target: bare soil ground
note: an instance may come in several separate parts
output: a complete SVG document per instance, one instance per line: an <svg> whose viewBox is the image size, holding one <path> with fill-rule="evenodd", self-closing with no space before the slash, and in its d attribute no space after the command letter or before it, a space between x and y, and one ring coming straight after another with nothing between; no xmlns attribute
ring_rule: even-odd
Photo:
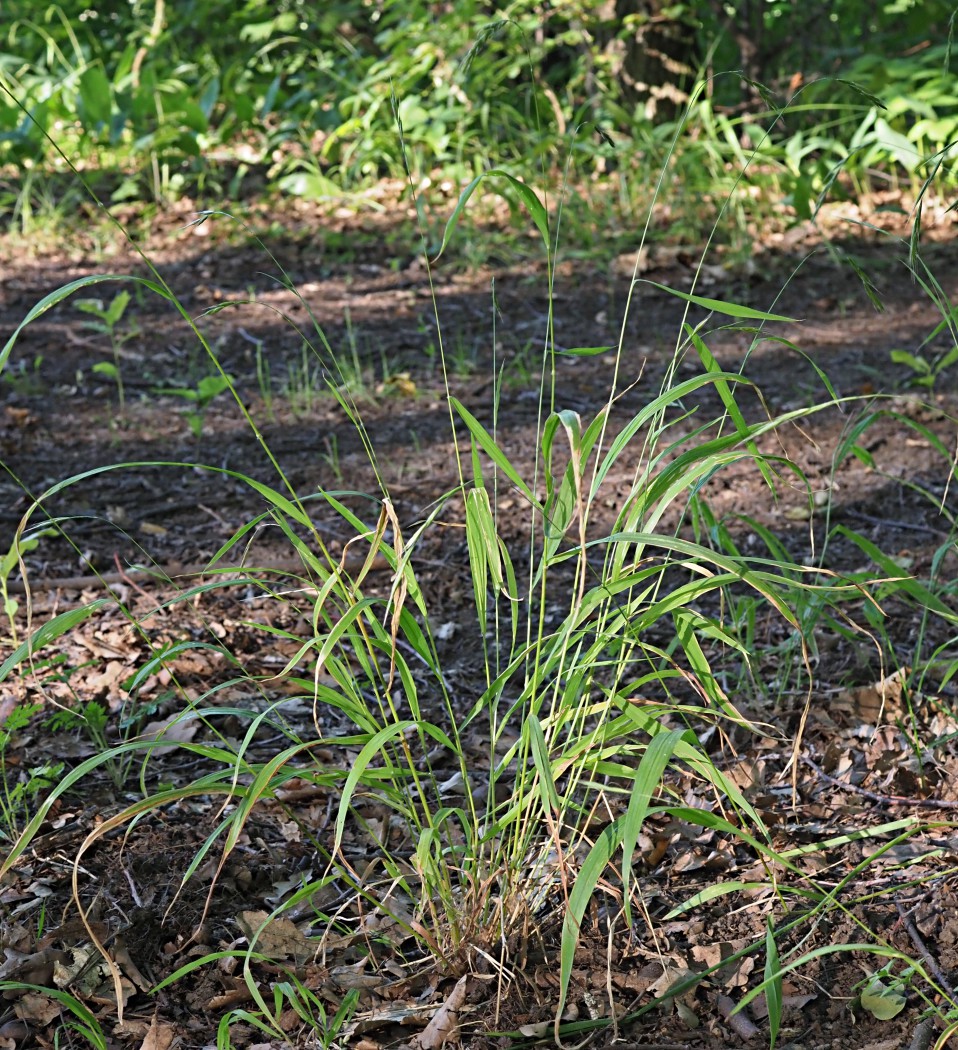
<svg viewBox="0 0 958 1050"><path fill-rule="evenodd" d="M326 489L375 494L382 490L355 428L318 380L305 376L299 327L312 334L308 307L339 354L358 365L357 388L381 477L408 532L458 480L438 362L434 296L457 395L478 417L491 418L495 367L505 368L497 432L517 465L531 464L537 412L536 389L549 306L544 273L529 263L474 272L442 260L431 277L412 249L405 258L382 248L388 234L347 219L320 227L291 213L265 239L301 294L297 300L258 244L197 230L155 230L149 253L192 316L230 300L247 300L199 321L279 465L300 494ZM109 343L68 300L24 330L0 381L0 549L4 550L32 500L66 478L87 475L43 500L43 511L63 521L63 535L44 538L27 559L34 623L104 593L99 572L135 617L146 617L265 507L230 469L276 485L277 473L228 394L213 401L194 434L187 400L157 391L194 387L212 366L169 302L137 292L121 324L125 410L97 363L113 361ZM204 794L152 811L132 828L99 828L138 795L137 772L105 768L63 798L0 889L0 979L67 989L87 1003L117 1047L213 1046L221 1016L250 1002L236 959L200 969L155 994L148 990L194 957L245 946L251 929L301 880L318 875L316 841L328 841L332 798L296 785L257 808L211 893L219 845L184 885L183 875L219 822L221 799ZM835 453L866 401L823 413L780 434L778 447L828 499L829 517L810 512L801 485L772 499L759 473L738 465L711 482L710 502L744 546L760 544L743 514L771 530L799 562L818 556L829 530L844 523L921 579L934 574L954 608L954 496L948 463L930 438L955 448L958 396L952 371L918 398L889 352L916 349L941 318L903 267L904 245L863 232L837 245L870 275L885 311L875 311L855 273L810 238L763 246L749 267L708 267L697 292L802 319L773 329L782 340L763 340L744 361L751 335L717 329L707 341L724 367L747 374L774 413L826 397L815 363L842 397L875 398L876 419L861 439L872 463L848 456L833 470ZM876 939L920 960L945 994L958 986L954 817L958 798L955 687L881 663L873 643L814 638L814 678L800 766L787 768L807 695L782 695L775 709L754 712L776 729L722 758L787 849L887 824L885 833L819 848L802 862L842 905L780 945L782 954ZM635 1047L758 1047L769 1041L762 1009L731 1010L761 975L761 953L733 955L760 940L776 901L761 892L719 896L672 920L667 912L718 881L801 883L786 871L770 873L743 845L691 827L660 827L636 867L645 912L634 929L612 926L605 906L588 913L573 977L573 1007L582 1023L617 1011L621 1024L584 1029L569 1041ZM120 739L124 683L157 644L213 635L254 675L282 667L296 647L280 639L268 653L248 623L267 620L295 635L309 626L298 607L241 587L152 613L139 633L114 605L59 642L60 667L0 682L0 713L27 701L66 705L96 699L109 709L108 739ZM457 982L423 963L398 929L329 938L317 958L315 915L339 904L313 901L272 928L271 963L254 964L253 979L265 990L288 966L332 1010L352 986L363 990L349 1046L407 1046ZM896 1017L880 1021L857 1002L857 987L876 962L845 953L820 955L789 975L780 1047L926 1048L941 1034L914 993ZM471 1047L510 1045L498 1032L522 1031L549 1044L557 980L557 922L544 915L540 930L511 945L513 980L504 986L472 959L459 1018L461 1039ZM556 343L563 348L616 343L629 292L631 260L599 267L593 261L560 264L554 295ZM0 264L0 333L5 338L44 294L93 272L146 272L129 250L13 252L10 241ZM681 326L683 303L652 285L639 285L625 326L624 380L613 418L621 423L657 392ZM475 636L467 551L460 530L450 526L421 552L417 569L437 621L462 640ZM55 731L37 717L19 731L3 758L8 784L42 763L64 762L64 776L98 746L76 731ZM0 999L0 1047L53 1046L64 1016L57 1000L38 991ZM904 663L932 652L954 660L953 629L894 596L885 606L889 648ZM559 364L556 401L590 419L609 396L608 357L568 357ZM80 891L99 936L123 973L126 1010L122 1027L70 894L73 858L93 833L79 861ZM182 655L176 678L197 697L233 674L224 661L198 649ZM644 278L688 290L697 254L662 250L646 259ZM196 780L205 770L184 750L169 750L149 763L148 786ZM954 303L958 248L944 225L924 256ZM288 542L266 526L253 533L248 562L293 570ZM867 568L862 549L835 535L827 545L826 566L845 573ZM245 731L229 709L253 702L228 685L209 702L225 709L216 730L231 740ZM477 660L462 643L449 647L449 673L468 695ZM520 501L505 494L499 507L506 541L521 542L526 518ZM779 626L758 630L756 667L774 677ZM640 1012L677 981L731 959L682 996ZM856 874L855 866L890 842L909 819L924 822L912 835ZM284 738L256 737L249 759L267 761ZM318 1045L300 1020L283 1017L293 1045ZM331 517L319 523L335 552L351 539ZM252 1025L235 1025L233 1046L269 1043ZM115 463L204 463L227 473L180 466L99 469ZM172 710L159 677L152 687L156 721ZM720 411L717 396L705 392L695 410L706 420ZM157 565L175 581L166 585L130 569ZM367 843L357 828L347 846L359 866ZM100 285L78 293L109 299L122 285ZM375 519L374 503L352 495L356 511ZM309 709L287 714L312 733Z"/></svg>

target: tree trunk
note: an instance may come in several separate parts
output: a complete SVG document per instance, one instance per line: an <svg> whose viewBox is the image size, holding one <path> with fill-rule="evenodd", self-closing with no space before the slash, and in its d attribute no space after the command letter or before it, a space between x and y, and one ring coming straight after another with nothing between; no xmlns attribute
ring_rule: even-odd
<svg viewBox="0 0 958 1050"><path fill-rule="evenodd" d="M614 0L614 8L610 13L617 31L609 46L618 54L620 65L618 70L625 98L635 104L643 104L647 119L657 122L675 119L687 102L699 61L696 45L696 30L693 24L664 11L675 6L666 0Z"/></svg>

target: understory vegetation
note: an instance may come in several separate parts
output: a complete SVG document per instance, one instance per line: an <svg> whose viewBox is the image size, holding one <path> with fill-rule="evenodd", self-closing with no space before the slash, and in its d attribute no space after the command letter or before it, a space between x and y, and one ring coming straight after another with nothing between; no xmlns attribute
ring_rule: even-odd
<svg viewBox="0 0 958 1050"><path fill-rule="evenodd" d="M89 954L54 987L4 966L0 988L54 998L62 1027L101 1050L139 991L89 882L87 861L115 835L126 841L176 807L213 802L210 830L182 873L181 888L202 878L211 901L259 812L295 830L312 862L276 893L271 912L245 912L244 941L179 955L152 994L217 968L241 979L249 996L219 1014L217 1045L289 1039L292 1024L323 1046L349 1045L365 995L359 981L332 994L309 966L349 942L351 965L367 975L386 957L396 982L428 970L444 1004L420 1036L423 1048L457 1038L469 980L486 990L474 1034L577 1045L591 1032L617 1033L667 1005L691 1026L693 990L718 972L750 959L730 1021L760 1003L758 1039L777 1044L796 979L838 952L859 960L858 1009L889 1021L916 1000L932 1045L943 1047L958 1029L958 1005L946 974L866 920L875 902L946 874L890 877L884 863L930 833L941 856L951 827L916 810L857 826L791 826L826 649L867 650L876 672L874 729L893 724L921 798L950 739L928 737L918 708L952 703L958 660L951 404L935 401L958 359L958 332L947 279L926 260L923 222L954 193L957 116L951 62L946 5L880 4L869 45L923 48L888 62L861 51L856 4L838 5L843 39L791 38L795 4L768 3L762 27L770 88L737 73L732 36L713 11L677 5L705 48L677 112L653 123L616 82L614 61L629 26L590 28L587 4L554 4L549 33L535 31L544 6L522 0L491 20L485 4L378 4L365 22L354 5L230 5L209 2L75 14L57 5L7 21L0 45L0 207L23 236L90 190L117 226L126 201L160 209L179 195L210 203L192 222L259 245L276 287L290 297L299 356L278 384L261 338L247 335L258 384L251 392L208 327L234 311L243 321L259 308L254 294L221 298L197 312L148 252L137 270L71 279L30 306L0 352L0 381L17 394L43 389L43 361L19 353L23 340L51 311L103 348L97 374L119 438L151 398L184 415L196 455L110 463L22 490L18 522L0 545L5 645L0 687L17 697L0 729L0 759L12 754L27 726L54 725L94 744L79 761L4 764L0 796L0 879L12 879L62 808L107 774L117 806L83 831L67 875ZM490 330L485 358L463 352L434 289L418 375L384 362L373 376L355 341L332 339L294 278L247 218L241 199L264 192L369 208L382 179L403 180L380 207L414 210L402 228L429 281L448 260L494 266L473 213L502 220L491 241L537 260L537 332L515 376ZM938 309L937 325L890 356L934 418L888 389L843 390L785 329L801 319L717 287L713 270L733 276L766 222L784 229L818 221L827 206L892 190L909 227L899 246L903 271ZM51 537L85 555L73 518L50 508L101 479L150 470L222 481L248 492L250 512L197 571L169 580L142 539L143 558L76 604L36 616L30 592ZM761 934L691 971L668 965L641 1004L617 1014L610 997L585 1012L581 943L618 945L652 924L644 881L669 847L713 842L714 876L655 921L690 923L712 901L761 910ZM838 477L852 465L886 477L873 436L891 420L935 456L940 486L914 479L908 495L935 519L935 550L921 566L840 518ZM441 443L456 480L411 521L399 511L372 409L389 396L424 397L428 386L446 419ZM608 250L629 253L628 291L613 340L565 346L556 334L558 272ZM294 422L308 419L319 399L349 421L378 487L356 491L334 435L317 447L339 484L303 488L267 432L282 401ZM69 693L71 670L56 654L78 630L118 612L147 655L106 704ZM127 353L144 334L136 317L156 297L192 346L189 371L140 395ZM643 375L627 335L647 294L665 292L680 312L668 361L639 405L630 398ZM749 373L752 357L774 344L806 396L772 406ZM255 435L256 464L205 457L213 406ZM516 1029L504 1004L535 956L553 971L536 1021ZM719 509L727 479L749 476L795 532L780 534L756 508ZM813 478L790 451L822 417L842 419L841 436ZM645 261L656 243L693 245L688 281L652 280ZM447 622L448 580L437 554L458 542L465 555L460 600L471 616ZM242 652L211 610L234 594L257 606L242 623ZM575 397L575 369L603 364L601 401L586 411ZM881 307L865 265L835 236L828 249ZM250 551L265 531L285 548L285 565L259 565ZM533 407L524 437L503 419L520 396ZM189 659L214 669L204 689L181 680ZM156 589L150 610L135 606L128 580ZM836 875L828 858L853 843L862 852ZM717 341L741 347L739 368L722 365ZM321 799L322 820L301 817L295 799ZM250 666L250 648L278 654L272 666ZM903 635L888 625L890 607L915 626ZM815 939L846 922L855 939ZM729 856L750 858L724 877ZM98 966L94 991L79 975Z"/></svg>
<svg viewBox="0 0 958 1050"><path fill-rule="evenodd" d="M806 220L823 197L853 199L869 188L904 185L917 189L932 171L946 188L955 179L944 153L958 133L950 3L789 3L707 5L618 3L599 13L591 3L515 0L499 10L476 0L458 4L336 2L320 10L300 0L281 7L258 0L228 7L215 0L102 7L12 1L0 39L0 207L24 228L86 198L68 166L76 165L107 206L151 199L160 204L184 195L198 201L238 201L269 188L306 199L377 208L367 189L388 177L444 208L445 186L461 184L493 164L516 165L522 177L555 180L567 165L576 173L568 192L585 194L589 207L569 210L581 236L614 230L648 207L656 173L667 165L674 174L659 192L656 226L687 242L706 235L722 202L744 222L765 223L780 200ZM660 67L637 66L634 38L660 59ZM717 229L726 237L736 223Z"/></svg>

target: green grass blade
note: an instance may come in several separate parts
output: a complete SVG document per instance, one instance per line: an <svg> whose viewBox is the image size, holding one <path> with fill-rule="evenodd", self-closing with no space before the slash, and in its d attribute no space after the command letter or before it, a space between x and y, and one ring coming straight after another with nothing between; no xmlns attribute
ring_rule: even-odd
<svg viewBox="0 0 958 1050"><path fill-rule="evenodd" d="M615 850L621 842L621 817L605 828L599 836L583 863L575 879L566 909L561 933L559 1001L555 1013L555 1032L558 1041L558 1028L565 1005L583 915L598 883Z"/></svg>
<svg viewBox="0 0 958 1050"><path fill-rule="evenodd" d="M926 981L931 983L929 976L918 962L904 953L893 948L881 944L864 942L862 943L843 943L824 945L801 956L778 968L774 974L766 974L761 983L747 992L736 1006L736 1012L742 1009L760 995L767 994L770 986L776 981L780 982L785 975L821 958L845 951L850 954L859 952L901 962L913 968Z"/></svg>
<svg viewBox="0 0 958 1050"><path fill-rule="evenodd" d="M411 720L402 720L381 729L365 744L353 764L344 784L335 824L335 832L332 853L336 854L340 848L345 827L345 823L354 793L369 764L386 742L392 738L400 737L407 729L416 727L417 723Z"/></svg>
<svg viewBox="0 0 958 1050"><path fill-rule="evenodd" d="M897 588L910 596L922 607L934 612L946 620L953 623L958 622L958 613L939 598L915 577L902 574L901 566L882 551L878 546L848 527L840 525L835 527L835 533L844 536L856 545L884 571L889 574L889 582L893 582Z"/></svg>
<svg viewBox="0 0 958 1050"><path fill-rule="evenodd" d="M671 921L718 897L762 890L773 891L769 882L747 882L736 880L731 880L706 887L673 908L663 916L663 921ZM821 899L820 894L798 887L789 887L781 885L774 888L776 893L787 893L799 896L806 900L817 901Z"/></svg>
<svg viewBox="0 0 958 1050"><path fill-rule="evenodd" d="M89 275L71 282L49 293L38 302L34 304L9 338L0 353L0 370L2 370L22 330L29 324L47 311L69 297L75 292L90 285L113 281L131 281L140 283L153 292L168 300L172 297L162 286L148 279L131 275Z"/></svg>
<svg viewBox="0 0 958 1050"><path fill-rule="evenodd" d="M671 730L655 735L646 748L635 774L627 810L622 825L622 864L623 904L627 924L632 925L630 891L631 863L636 844L650 807L651 797L658 787L665 769L672 757L676 747L688 730Z"/></svg>
<svg viewBox="0 0 958 1050"><path fill-rule="evenodd" d="M529 735L533 760L538 776L539 793L544 814L556 815L560 809L560 801L553 777L548 748L539 719L533 713L525 720L524 727Z"/></svg>
<svg viewBox="0 0 958 1050"><path fill-rule="evenodd" d="M766 987L765 995L770 1032L770 1050L774 1050L780 1028L783 998L779 956L772 923L769 921L766 934L766 954L764 972Z"/></svg>
<svg viewBox="0 0 958 1050"><path fill-rule="evenodd" d="M551 244L547 211L535 191L530 187L502 169L492 169L481 174L471 181L462 192L452 214L446 224L440 248L433 262L437 261L447 246L456 228L468 201L483 181L492 178L501 178L506 180L525 205L542 238L548 253ZM495 191L503 195L501 190L495 187Z"/></svg>
<svg viewBox="0 0 958 1050"><path fill-rule="evenodd" d="M107 1050L110 1044L96 1018L88 1008L72 995L61 989L22 983L13 981L0 982L0 992L13 992L18 996L25 991L32 991L57 1002L76 1018L76 1022L65 1022L71 1027L89 1041L96 1050Z"/></svg>
<svg viewBox="0 0 958 1050"><path fill-rule="evenodd" d="M102 598L93 601L86 605L71 609L57 615L43 624L27 639L18 645L0 666L0 682L3 682L14 668L47 645L71 630L102 608L116 603L113 598Z"/></svg>
<svg viewBox="0 0 958 1050"><path fill-rule="evenodd" d="M494 463L524 495L531 505L541 512L543 509L542 505L486 429L456 398L450 397L450 403L466 424L473 438Z"/></svg>
<svg viewBox="0 0 958 1050"><path fill-rule="evenodd" d="M739 304L682 292L667 285L641 278L641 283L647 283L676 297L710 311L737 318L772 322L793 323L798 323L798 319L766 312L743 306Z"/></svg>

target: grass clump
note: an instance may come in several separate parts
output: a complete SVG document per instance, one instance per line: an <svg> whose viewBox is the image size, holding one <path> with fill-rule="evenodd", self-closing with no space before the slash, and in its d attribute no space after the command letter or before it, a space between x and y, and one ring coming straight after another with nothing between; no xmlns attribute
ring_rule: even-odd
<svg viewBox="0 0 958 1050"><path fill-rule="evenodd" d="M545 254L550 303L542 339L535 424L523 446L502 433L503 381L497 372L484 410L458 396L437 317L435 352L449 415L449 440L457 481L412 522L401 519L357 390L355 345L338 355L317 324L299 378L312 392L319 368L367 454L380 490L299 492L249 413L231 375L160 274L126 279L171 302L210 357L211 396L230 392L265 453L274 478L216 465L151 463L164 469L203 471L246 487L263 509L222 543L203 574L145 615L124 609L150 652L138 679L162 669L176 685L177 661L192 645L217 651L225 671L197 696L178 686L178 710L162 729L114 743L72 769L24 824L0 868L6 874L24 856L52 805L101 766L124 770L129 757L142 758L139 796L90 831L73 859L73 892L90 940L103 957L119 1015L130 994L119 963L91 918L84 860L113 833L189 800L223 800L214 825L184 874L187 884L207 864L212 870L211 896L260 809L292 818L316 863L268 912L243 917L246 946L202 952L162 980L166 988L201 968L227 962L245 983L253 1006L225 1014L219 1035L226 1045L233 1025L251 1025L271 1038L285 1037L291 1013L330 1046L348 1029L360 992L327 998L306 964L348 939L364 976L381 977L386 960L404 973L430 968L451 979L475 974L491 989L489 1024L511 1023L504 992L525 982L525 962L535 954L554 972L544 1003L557 1041L614 1021L614 1003L590 1021L571 1020L566 1008L587 1000L574 963L580 941L622 943L645 924L656 937L642 878L660 846L704 836L725 854L748 853L755 863L750 877L715 881L671 909L665 919L679 919L719 897L760 899L769 910L765 932L734 955L765 957L764 972L739 1005L764 995L771 1044L781 1028L784 978L838 951L888 959L863 988L862 1002L897 997L904 984L955 1009L935 973L864 926L855 908L871 897L858 886L873 857L829 883L806 858L870 836L897 835L879 854L919 833L912 817L805 846L783 845L729 756L761 737L797 770L812 691L812 640L823 623L857 636L881 623L882 601L899 592L949 623L956 618L946 599L897 572L877 546L839 527L880 569L843 577L820 562L796 562L769 528L750 519L768 555L745 554L730 524L715 514L707 496L726 470L748 468L764 481L770 502L798 490L815 511L811 483L781 448L781 435L828 411L855 407L833 393L820 369L822 396L808 406L770 414L746 375L722 368L712 347L716 318L757 344L785 315L662 285L686 310L659 388L634 412L623 411L623 396L634 382L623 333L612 347L555 348L553 307L557 220L533 186L498 168L473 180L454 207L440 246L447 247L472 196L482 188L503 188L525 211ZM218 640L154 646L145 622L159 611L174 617L231 591L252 593L292 616L243 624L285 659L265 674L250 670ZM465 541L463 575L474 615L450 646L427 553L453 530ZM609 363L608 398L591 415L565 407L563 360L604 355ZM1 681L106 606L106 598L59 615L29 633L0 668ZM86 472L32 497L11 549L20 564L33 522L67 531L46 509L57 494L107 470L137 470L148 464L130 463ZM268 527L282 537L296 568L258 569L244 554L257 530ZM150 784L150 767L170 745L199 762L203 772L187 783ZM827 915L856 925L861 940L806 949L805 941ZM259 966L277 950L274 935L287 921L300 938L267 990ZM0 355L6 365L22 326L81 289L115 276L75 280L35 305ZM776 682L763 681L761 648L771 619L786 638ZM326 822L310 827L285 799L304 786L327 804ZM729 960L664 981L653 998L675 1001ZM778 698L808 691L787 732L775 727ZM864 415L837 457L858 456L870 419ZM330 547L328 522L349 538L340 551ZM526 508L520 518L503 516L507 497Z"/></svg>

